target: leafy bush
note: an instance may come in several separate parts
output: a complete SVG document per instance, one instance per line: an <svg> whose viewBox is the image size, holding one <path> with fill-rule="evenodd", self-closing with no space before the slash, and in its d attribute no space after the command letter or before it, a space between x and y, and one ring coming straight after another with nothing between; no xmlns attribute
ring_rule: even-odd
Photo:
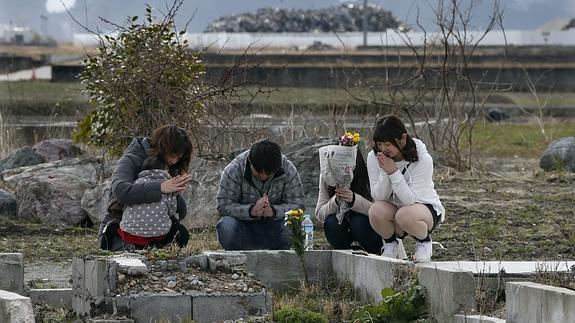
<svg viewBox="0 0 575 323"><path fill-rule="evenodd" d="M303 308L295 307L285 307L273 313L273 318L274 322L283 323L327 323L327 319L323 318L320 313L310 311Z"/></svg>
<svg viewBox="0 0 575 323"><path fill-rule="evenodd" d="M154 129L166 123L175 123L187 129L194 129L204 110L204 87L203 83L204 67L197 55L189 50L187 42L180 39L184 31L177 33L172 22L178 7L174 6L160 22L152 15L151 8L148 4L144 21L141 25L137 16L130 18L128 27L120 27L117 34L107 35L100 39L99 54L88 57L85 62L85 67L80 78L85 87L85 91L90 97L90 103L96 106L96 110L82 121L74 136L75 140L107 149L113 155L120 154L128 142L135 136L149 136Z"/></svg>
<svg viewBox="0 0 575 323"><path fill-rule="evenodd" d="M428 313L422 286L413 286L406 292L397 292L391 288L386 288L381 291L383 299L382 303L368 305L358 310L353 316L354 322L372 322L376 323L393 322L409 322L426 318Z"/></svg>

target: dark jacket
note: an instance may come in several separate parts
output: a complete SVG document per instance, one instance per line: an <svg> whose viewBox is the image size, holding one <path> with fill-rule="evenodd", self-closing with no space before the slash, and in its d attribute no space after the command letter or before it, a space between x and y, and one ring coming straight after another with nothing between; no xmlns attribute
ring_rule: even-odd
<svg viewBox="0 0 575 323"><path fill-rule="evenodd" d="M304 193L303 188L299 174L295 166L284 156L282 156L282 165L280 169L274 176L265 183L262 192L258 191L252 181L252 176L248 160L249 149L238 156L226 166L222 174L219 188L217 196L217 210L221 216L231 216L241 220L248 221L258 220L249 216L250 209L261 196L265 193L268 195L271 207L273 208L277 220L283 219L285 212L293 209L304 208Z"/></svg>
<svg viewBox="0 0 575 323"><path fill-rule="evenodd" d="M147 152L150 147L149 142L147 138L135 138L126 149L121 157L118 161L113 172L109 199L115 198L122 204L129 205L158 202L162 199L161 182L153 182L135 183L141 170L142 163L148 157ZM177 211L180 220L184 218L187 212L185 201L179 194L177 197ZM99 235L101 235L106 225L112 222L118 222L118 219L112 217L106 212L99 228Z"/></svg>

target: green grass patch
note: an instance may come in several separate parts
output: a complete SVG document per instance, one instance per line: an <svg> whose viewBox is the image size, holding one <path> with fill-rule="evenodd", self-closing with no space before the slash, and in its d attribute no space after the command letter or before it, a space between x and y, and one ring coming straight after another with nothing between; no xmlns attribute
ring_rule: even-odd
<svg viewBox="0 0 575 323"><path fill-rule="evenodd" d="M60 115L72 115L83 114L89 109L88 102L88 98L82 94L83 85L77 83L54 83L41 81L29 82L22 81L20 82L0 82L0 112L15 115L38 115L47 116L59 114Z"/></svg>
<svg viewBox="0 0 575 323"><path fill-rule="evenodd" d="M504 123L480 122L475 125L472 136L473 140L473 148L475 152L483 156L504 157L510 157L539 158L543 152L552 141L562 137L575 136L575 121L571 120L565 121L547 121L543 123L543 127L534 122L518 124L519 123ZM465 133L462 140L463 146L466 149L469 135Z"/></svg>
<svg viewBox="0 0 575 323"><path fill-rule="evenodd" d="M519 107L575 107L575 93L568 92L538 93L539 102L537 99L532 93L511 92L504 94L509 98Z"/></svg>

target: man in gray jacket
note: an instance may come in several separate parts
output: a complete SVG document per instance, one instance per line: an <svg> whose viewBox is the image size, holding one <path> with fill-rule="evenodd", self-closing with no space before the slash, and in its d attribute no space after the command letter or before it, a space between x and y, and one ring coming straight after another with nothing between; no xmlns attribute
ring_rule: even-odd
<svg viewBox="0 0 575 323"><path fill-rule="evenodd" d="M295 167L281 152L280 146L276 143L266 140L262 140L253 144L251 148L239 155L225 167L220 183L217 199L217 210L222 217L216 226L218 239L223 248L227 250L281 249L289 249L291 244L289 231L284 224L284 213L290 210L304 207L304 193L300 177Z"/></svg>

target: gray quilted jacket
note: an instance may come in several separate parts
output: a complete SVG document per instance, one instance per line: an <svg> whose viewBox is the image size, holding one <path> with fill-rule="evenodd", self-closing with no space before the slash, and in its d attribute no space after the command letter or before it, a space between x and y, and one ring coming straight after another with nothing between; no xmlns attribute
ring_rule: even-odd
<svg viewBox="0 0 575 323"><path fill-rule="evenodd" d="M241 220L250 221L257 220L257 218L250 217L249 213L250 209L263 194L267 192L271 206L273 209L277 220L283 219L285 212L293 209L304 208L304 195L303 186L298 172L296 168L286 157L282 155L282 165L279 171L270 179L266 181L261 192L256 187L253 183L248 158L249 149L239 155L225 167L221 179L217 197L217 210L221 216L231 216Z"/></svg>

